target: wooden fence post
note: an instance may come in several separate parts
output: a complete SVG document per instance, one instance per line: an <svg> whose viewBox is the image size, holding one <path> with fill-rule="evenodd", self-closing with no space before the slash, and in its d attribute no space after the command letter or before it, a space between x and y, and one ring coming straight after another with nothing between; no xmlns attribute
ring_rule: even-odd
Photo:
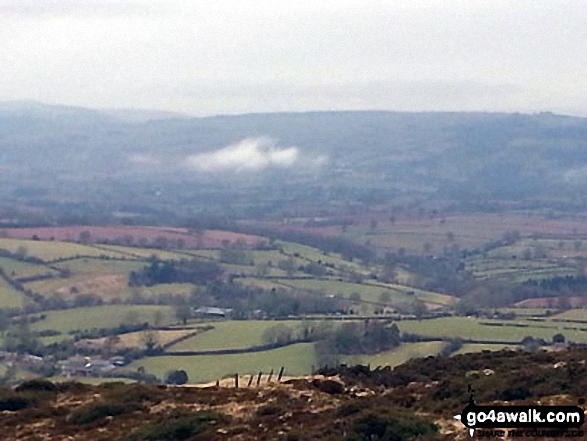
<svg viewBox="0 0 587 441"><path fill-rule="evenodd" d="M284 367L282 366L279 372L278 377L278 382L282 382L281 381L284 371Z"/></svg>

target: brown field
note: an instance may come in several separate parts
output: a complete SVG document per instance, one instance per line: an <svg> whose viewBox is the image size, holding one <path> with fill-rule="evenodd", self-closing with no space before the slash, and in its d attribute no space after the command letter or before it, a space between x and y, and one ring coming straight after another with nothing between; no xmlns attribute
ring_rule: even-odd
<svg viewBox="0 0 587 441"><path fill-rule="evenodd" d="M60 278L29 282L25 286L29 289L46 297L50 297L54 295L58 295L66 299L70 299L80 295L95 295L105 300L109 300L123 296L126 292L130 290L128 286L128 276L120 274L110 274L91 277L86 274L79 274L66 279Z"/></svg>
<svg viewBox="0 0 587 441"><path fill-rule="evenodd" d="M360 214L347 216L338 219L341 223L344 221L350 224L344 231L342 226L307 226L307 219L292 220L286 223L263 223L266 227L280 231L294 231L334 236L338 235L361 244L367 244L382 250L395 250L404 247L408 252L421 253L425 243L431 244L433 253L439 252L445 247L457 246L471 249L488 242L500 239L508 232L517 231L524 237L533 237L570 240L587 239L587 219L547 219L544 215L508 214L488 214L454 215L430 214L418 215L414 213L408 214L399 214L388 212L368 212ZM564 251L568 256L571 247ZM447 239L452 234L455 238Z"/></svg>
<svg viewBox="0 0 587 441"><path fill-rule="evenodd" d="M69 226L65 227L9 228L0 230L0 235L4 237L23 239L31 239L36 236L39 240L51 240L76 242L80 240L80 235L84 232L90 232L89 242L96 243L107 241L121 241L132 239L132 243L136 245L143 244L150 244L155 240L162 238L172 241L182 241L185 248L220 248L224 241L234 242L240 239L251 246L264 239L262 237L226 231L214 230L205 230L201 233L194 233L184 228L156 227L118 226Z"/></svg>
<svg viewBox="0 0 587 441"><path fill-rule="evenodd" d="M136 332L118 335L111 343L112 349L133 348L144 348L148 340L151 339L158 345L167 345L183 337L190 335L194 335L200 331L192 329L184 329L182 330L153 330ZM109 344L108 337L93 339L82 339L76 343L76 347L88 348L100 350L105 348Z"/></svg>

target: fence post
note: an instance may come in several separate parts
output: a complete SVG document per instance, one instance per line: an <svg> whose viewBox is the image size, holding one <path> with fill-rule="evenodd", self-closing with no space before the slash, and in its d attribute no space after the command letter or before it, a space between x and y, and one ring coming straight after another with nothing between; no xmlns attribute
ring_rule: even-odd
<svg viewBox="0 0 587 441"><path fill-rule="evenodd" d="M262 371L260 371L258 375L257 382L257 386L259 386L261 381L262 373Z"/></svg>
<svg viewBox="0 0 587 441"><path fill-rule="evenodd" d="M269 375L267 382L268 383L270 383L274 372L274 369L272 368Z"/></svg>
<svg viewBox="0 0 587 441"><path fill-rule="evenodd" d="M278 382L282 382L281 381L284 371L284 367L282 366L279 372L278 377Z"/></svg>
<svg viewBox="0 0 587 441"><path fill-rule="evenodd" d="M237 388L238 390L239 384L239 379L238 374L239 373L235 374L235 388Z"/></svg>
<svg viewBox="0 0 587 441"><path fill-rule="evenodd" d="M250 387L252 383L254 378L254 374L251 374L250 378L249 379L247 387Z"/></svg>

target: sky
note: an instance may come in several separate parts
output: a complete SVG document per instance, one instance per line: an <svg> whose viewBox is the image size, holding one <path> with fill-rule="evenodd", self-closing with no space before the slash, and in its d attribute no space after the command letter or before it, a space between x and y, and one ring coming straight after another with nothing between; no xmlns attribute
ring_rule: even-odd
<svg viewBox="0 0 587 441"><path fill-rule="evenodd" d="M587 116L587 3L583 0L298 0L294 2L253 0L0 0L0 100L34 100L49 103L101 108L142 108L181 112L197 116L256 112L365 109L412 111L546 111Z"/></svg>

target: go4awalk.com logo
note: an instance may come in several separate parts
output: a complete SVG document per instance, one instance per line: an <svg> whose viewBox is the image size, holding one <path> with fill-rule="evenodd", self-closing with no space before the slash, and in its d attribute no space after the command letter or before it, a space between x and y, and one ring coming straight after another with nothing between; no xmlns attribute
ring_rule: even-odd
<svg viewBox="0 0 587 441"><path fill-rule="evenodd" d="M477 406L471 396L470 402L459 415L455 415L455 419L460 420L468 430L471 437L475 436L481 438L519 438L523 437L540 438L554 438L558 439L583 437L586 433L580 429L584 422L585 418L583 409L577 406L507 406L503 405L497 406Z"/></svg>

